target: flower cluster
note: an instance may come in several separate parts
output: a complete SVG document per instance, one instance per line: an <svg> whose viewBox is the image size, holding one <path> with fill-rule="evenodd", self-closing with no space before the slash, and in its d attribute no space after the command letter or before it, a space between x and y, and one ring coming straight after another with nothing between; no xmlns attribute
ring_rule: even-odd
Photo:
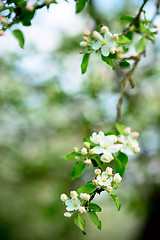
<svg viewBox="0 0 160 240"><path fill-rule="evenodd" d="M100 50L103 56L108 56L111 52L111 54L115 54L117 50L116 47L116 42L118 39L118 34L112 34L109 30L107 26L102 26L100 30L100 32L96 31L93 31L92 35L91 32L89 30L85 30L84 32L84 36L83 38L84 40L80 42L80 46L84 48L86 48L87 51Z"/></svg>

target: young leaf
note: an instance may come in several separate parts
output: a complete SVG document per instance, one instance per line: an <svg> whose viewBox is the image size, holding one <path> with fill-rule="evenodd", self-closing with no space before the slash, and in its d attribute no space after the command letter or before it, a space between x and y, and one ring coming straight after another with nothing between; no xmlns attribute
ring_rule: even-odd
<svg viewBox="0 0 160 240"><path fill-rule="evenodd" d="M92 222L96 225L99 230L101 230L101 222L98 217L96 213L93 211L89 212L88 213L88 214Z"/></svg>
<svg viewBox="0 0 160 240"><path fill-rule="evenodd" d="M83 214L79 213L78 214L74 219L74 222L82 231L84 235L86 234L84 230L85 228L85 219Z"/></svg>
<svg viewBox="0 0 160 240"><path fill-rule="evenodd" d="M114 160L115 168L115 172L120 174L121 176L121 178L124 174L126 168L127 162L128 164L128 158L126 154L125 156L125 154L121 152L117 155L119 156L114 156L115 162Z"/></svg>
<svg viewBox="0 0 160 240"><path fill-rule="evenodd" d="M118 200L118 198L115 194L111 193L108 194L111 196L115 203L119 212L120 208L121 210L121 205Z"/></svg>
<svg viewBox="0 0 160 240"><path fill-rule="evenodd" d="M69 160L75 158L76 156L80 156L82 155L75 152L71 152L71 153L64 156L63 157L64 159Z"/></svg>
<svg viewBox="0 0 160 240"><path fill-rule="evenodd" d="M124 130L126 127L127 126L117 123L116 122L115 126L120 134L123 135L124 134Z"/></svg>
<svg viewBox="0 0 160 240"><path fill-rule="evenodd" d="M119 65L120 65L121 68L126 68L130 67L130 63L124 60L125 61L121 61Z"/></svg>
<svg viewBox="0 0 160 240"><path fill-rule="evenodd" d="M120 45L126 44L130 42L130 39L123 35L119 35L118 38L119 39L115 42L118 44L122 44Z"/></svg>
<svg viewBox="0 0 160 240"><path fill-rule="evenodd" d="M85 6L85 4L90 0L75 0L76 2L76 13L78 13L82 11Z"/></svg>
<svg viewBox="0 0 160 240"><path fill-rule="evenodd" d="M147 41L145 37L143 37L136 43L135 48L136 52L139 53L143 52L146 46Z"/></svg>
<svg viewBox="0 0 160 240"><path fill-rule="evenodd" d="M18 30L13 30L13 32L12 32L15 37L18 41L19 42L19 46L23 49L24 47L24 43L25 41L22 31L21 31L17 29Z"/></svg>
<svg viewBox="0 0 160 240"><path fill-rule="evenodd" d="M105 63L113 68L114 64L113 60L111 58L103 56L102 54L101 57L102 61L106 62Z"/></svg>
<svg viewBox="0 0 160 240"><path fill-rule="evenodd" d="M81 65L81 71L83 75L86 71L88 66L88 65L90 54L91 53L88 53L84 54Z"/></svg>
<svg viewBox="0 0 160 240"><path fill-rule="evenodd" d="M124 15L120 17L120 21L123 22L132 22L134 19L134 17Z"/></svg>
<svg viewBox="0 0 160 240"><path fill-rule="evenodd" d="M81 187L77 190L77 192L80 196L81 193L85 193L89 194L93 193L96 189L96 186L92 183L87 183L87 184Z"/></svg>
<svg viewBox="0 0 160 240"><path fill-rule="evenodd" d="M96 204L92 203L91 202L88 206L88 209L89 211L100 212L102 211L101 207Z"/></svg>
<svg viewBox="0 0 160 240"><path fill-rule="evenodd" d="M73 167L72 174L72 179L75 179L81 176L84 171L86 164L82 161L79 161L75 162L75 163Z"/></svg>

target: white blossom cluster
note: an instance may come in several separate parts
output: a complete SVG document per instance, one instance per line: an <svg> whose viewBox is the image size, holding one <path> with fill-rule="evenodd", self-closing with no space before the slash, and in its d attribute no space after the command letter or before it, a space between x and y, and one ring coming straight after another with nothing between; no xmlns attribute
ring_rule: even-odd
<svg viewBox="0 0 160 240"><path fill-rule="evenodd" d="M137 132L131 132L131 129L128 127L124 129L123 134L122 136L122 134L118 136L114 135L107 135L107 136L101 131L100 130L98 134L94 131L90 137L90 143L88 142L84 142L84 146L80 151L80 153L85 157L86 155L86 159L84 161L87 165L91 164L91 159L87 158L90 156L91 158L95 155L100 155L100 160L103 162L107 163L111 162L114 158L113 154L117 154L120 151L128 155L132 155L135 153L139 153L140 151L139 142L138 144L137 138L139 137L139 133ZM76 148L75 146L74 150L77 154L79 151L77 147ZM78 159L78 156L77 158L74 159Z"/></svg>
<svg viewBox="0 0 160 240"><path fill-rule="evenodd" d="M107 26L102 26L100 30L100 32L96 31L93 31L92 35L91 32L89 30L85 30L84 32L84 36L83 38L84 40L80 42L80 46L92 51L95 50L100 50L102 55L106 57L107 56L111 53L111 54L115 54L118 49L116 49L116 42L118 39L118 34L112 34L109 30Z"/></svg>

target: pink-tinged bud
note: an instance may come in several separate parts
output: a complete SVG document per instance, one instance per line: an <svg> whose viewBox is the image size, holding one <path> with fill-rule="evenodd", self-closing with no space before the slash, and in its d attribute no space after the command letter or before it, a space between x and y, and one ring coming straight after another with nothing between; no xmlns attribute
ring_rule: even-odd
<svg viewBox="0 0 160 240"><path fill-rule="evenodd" d="M115 47L111 47L110 50L111 54L115 54L116 52L116 51Z"/></svg>
<svg viewBox="0 0 160 240"><path fill-rule="evenodd" d="M93 32L93 37L98 40L103 41L104 39L100 33L96 31Z"/></svg>
<svg viewBox="0 0 160 240"><path fill-rule="evenodd" d="M87 42L85 41L81 41L80 44L81 47L87 47Z"/></svg>
<svg viewBox="0 0 160 240"><path fill-rule="evenodd" d="M120 173L116 173L114 176L114 182L118 184L119 183L121 182L122 178L119 174Z"/></svg>
<svg viewBox="0 0 160 240"><path fill-rule="evenodd" d="M94 171L96 175L100 175L101 174L101 170L99 169L95 169Z"/></svg>
<svg viewBox="0 0 160 240"><path fill-rule="evenodd" d="M113 170L111 167L107 167L106 169L106 173L107 175L111 175Z"/></svg>
<svg viewBox="0 0 160 240"><path fill-rule="evenodd" d="M84 35L89 36L90 34L90 30L86 29L84 32Z"/></svg>
<svg viewBox="0 0 160 240"><path fill-rule="evenodd" d="M158 34L159 32L159 30L157 30L156 29L155 34Z"/></svg>
<svg viewBox="0 0 160 240"><path fill-rule="evenodd" d="M133 132L133 136L134 138L138 138L140 134L138 133L140 132Z"/></svg>
<svg viewBox="0 0 160 240"><path fill-rule="evenodd" d="M78 160L80 158L77 156L75 156L75 160Z"/></svg>
<svg viewBox="0 0 160 240"><path fill-rule="evenodd" d="M83 162L87 165L90 165L91 164L91 160L89 159L87 159Z"/></svg>
<svg viewBox="0 0 160 240"><path fill-rule="evenodd" d="M78 153L78 148L76 147L74 147L74 152L77 153Z"/></svg>
<svg viewBox="0 0 160 240"><path fill-rule="evenodd" d="M91 155L94 154L94 150L92 149L90 149L89 152Z"/></svg>
<svg viewBox="0 0 160 240"><path fill-rule="evenodd" d="M81 193L80 196L81 199L87 201L89 201L90 197L90 195L86 193Z"/></svg>
<svg viewBox="0 0 160 240"><path fill-rule="evenodd" d="M75 198L76 199L78 195L76 191L70 191L70 194L71 198Z"/></svg>
<svg viewBox="0 0 160 240"><path fill-rule="evenodd" d="M64 216L69 218L70 216L71 218L72 214L68 212L66 212L65 211Z"/></svg>
<svg viewBox="0 0 160 240"><path fill-rule="evenodd" d="M88 142L84 142L84 145L86 148L90 148L90 143Z"/></svg>
<svg viewBox="0 0 160 240"><path fill-rule="evenodd" d="M61 200L61 201L65 202L68 198L69 197L65 194L61 194L60 198Z"/></svg>
<svg viewBox="0 0 160 240"><path fill-rule="evenodd" d="M81 206L80 206L78 210L80 213L85 213L86 211L85 207Z"/></svg>
<svg viewBox="0 0 160 240"><path fill-rule="evenodd" d="M108 32L109 30L107 26L103 26L101 29L101 32L104 34Z"/></svg>
<svg viewBox="0 0 160 240"><path fill-rule="evenodd" d="M107 188L108 192L112 192L113 190L113 188L111 186L107 186Z"/></svg>
<svg viewBox="0 0 160 240"><path fill-rule="evenodd" d="M34 6L31 4L27 3L25 8L29 11L33 11L34 10Z"/></svg>
<svg viewBox="0 0 160 240"><path fill-rule="evenodd" d="M0 31L0 36L3 36L4 35L4 31Z"/></svg>
<svg viewBox="0 0 160 240"><path fill-rule="evenodd" d="M121 137L117 137L117 143L118 143L122 144L123 142L122 138Z"/></svg>
<svg viewBox="0 0 160 240"><path fill-rule="evenodd" d="M117 41L118 39L118 34L113 34L113 35L112 37L114 41Z"/></svg>
<svg viewBox="0 0 160 240"><path fill-rule="evenodd" d="M87 153L87 147L86 149L85 147L81 149L81 153L82 155L86 155Z"/></svg>
<svg viewBox="0 0 160 240"><path fill-rule="evenodd" d="M131 133L131 129L128 127L124 129L124 133L128 135Z"/></svg>
<svg viewBox="0 0 160 240"><path fill-rule="evenodd" d="M140 148L138 147L134 149L135 154L136 153L139 153L140 152Z"/></svg>
<svg viewBox="0 0 160 240"><path fill-rule="evenodd" d="M0 17L0 20L2 24L6 24L7 23L7 19L4 17Z"/></svg>
<svg viewBox="0 0 160 240"><path fill-rule="evenodd" d="M155 23L153 27L156 28L159 26L156 24Z"/></svg>
<svg viewBox="0 0 160 240"><path fill-rule="evenodd" d="M94 179L93 181L92 179L92 183L95 185L98 185L98 180Z"/></svg>
<svg viewBox="0 0 160 240"><path fill-rule="evenodd" d="M86 41L89 39L87 38L89 37L85 36L82 38Z"/></svg>

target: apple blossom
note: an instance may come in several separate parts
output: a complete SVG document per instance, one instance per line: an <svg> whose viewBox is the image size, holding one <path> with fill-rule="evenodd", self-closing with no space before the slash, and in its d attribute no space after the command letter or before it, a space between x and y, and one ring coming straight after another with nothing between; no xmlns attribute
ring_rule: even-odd
<svg viewBox="0 0 160 240"><path fill-rule="evenodd" d="M81 206L80 206L78 210L80 213L85 213L86 211L85 207Z"/></svg>
<svg viewBox="0 0 160 240"><path fill-rule="evenodd" d="M76 152L78 152L78 148L76 147L74 147L74 152L78 153Z"/></svg>
<svg viewBox="0 0 160 240"><path fill-rule="evenodd" d="M90 165L91 164L91 160L90 159L86 159L84 162L86 163L84 164Z"/></svg>
<svg viewBox="0 0 160 240"><path fill-rule="evenodd" d="M87 42L85 41L81 41L80 44L81 47L86 47L87 46Z"/></svg>
<svg viewBox="0 0 160 240"><path fill-rule="evenodd" d="M110 177L105 173L107 172L103 172L102 175L98 175L97 177L98 183L100 186L109 186L112 182L112 177Z"/></svg>
<svg viewBox="0 0 160 240"><path fill-rule="evenodd" d="M128 127L124 129L124 133L128 135L131 133L131 129Z"/></svg>
<svg viewBox="0 0 160 240"><path fill-rule="evenodd" d="M89 36L90 34L90 30L86 29L84 32L84 35Z"/></svg>
<svg viewBox="0 0 160 240"><path fill-rule="evenodd" d="M88 142L84 142L84 145L86 148L90 148L90 143Z"/></svg>
<svg viewBox="0 0 160 240"><path fill-rule="evenodd" d="M103 26L101 29L101 32L104 34L108 32L109 30L107 26Z"/></svg>
<svg viewBox="0 0 160 240"><path fill-rule="evenodd" d="M107 190L110 192L114 191L113 190L113 186L112 188L109 184L109 186L107 186Z"/></svg>
<svg viewBox="0 0 160 240"><path fill-rule="evenodd" d="M81 153L82 155L86 155L87 153L87 147L86 149L85 147L81 149Z"/></svg>
<svg viewBox="0 0 160 240"><path fill-rule="evenodd" d="M101 174L101 170L99 169L95 169L94 171L96 175L100 175Z"/></svg>
<svg viewBox="0 0 160 240"><path fill-rule="evenodd" d="M106 170L106 174L108 175L112 175L112 173L113 169L111 167L107 167Z"/></svg>
<svg viewBox="0 0 160 240"><path fill-rule="evenodd" d="M81 204L81 201L78 199L71 198L73 199L69 199L65 201L65 205L68 207L66 207L67 211L71 211L78 210Z"/></svg>
<svg viewBox="0 0 160 240"><path fill-rule="evenodd" d="M68 198L69 197L65 194L61 194L60 198L61 200L61 201L65 202Z"/></svg>
<svg viewBox="0 0 160 240"><path fill-rule="evenodd" d="M98 180L94 179L93 178L92 182L94 185L98 185Z"/></svg>
<svg viewBox="0 0 160 240"><path fill-rule="evenodd" d="M90 197L90 195L86 193L81 193L80 196L81 199L87 201L89 201Z"/></svg>
<svg viewBox="0 0 160 240"><path fill-rule="evenodd" d="M71 198L77 199L77 198L78 195L76 191L71 191L70 194Z"/></svg>
<svg viewBox="0 0 160 240"><path fill-rule="evenodd" d="M117 183L117 184L121 182L122 178L119 173L116 173L114 176L114 182Z"/></svg>
<svg viewBox="0 0 160 240"><path fill-rule="evenodd" d="M66 212L65 211L64 216L69 218L70 216L71 218L72 214L68 212Z"/></svg>

